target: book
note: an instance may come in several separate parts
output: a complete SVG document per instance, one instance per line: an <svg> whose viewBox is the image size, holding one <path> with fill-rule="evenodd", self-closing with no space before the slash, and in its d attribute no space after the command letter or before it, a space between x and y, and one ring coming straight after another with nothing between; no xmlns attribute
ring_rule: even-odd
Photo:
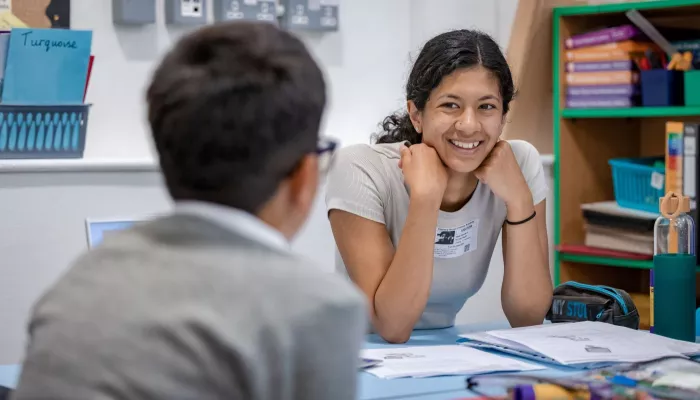
<svg viewBox="0 0 700 400"><path fill-rule="evenodd" d="M571 49L622 41L641 36L641 32L634 26L629 24L616 27L612 27L585 33L572 36L564 41L566 48Z"/></svg>
<svg viewBox="0 0 700 400"><path fill-rule="evenodd" d="M635 71L609 71L607 72L570 72L566 73L566 82L571 85L605 85L628 84L634 84L639 82L639 73Z"/></svg>
<svg viewBox="0 0 700 400"><path fill-rule="evenodd" d="M666 150L665 159L666 178L665 187L665 192L674 192L678 194L683 194L683 146L684 122L674 122L670 121L666 123L666 142L665 146Z"/></svg>
<svg viewBox="0 0 700 400"><path fill-rule="evenodd" d="M633 60L637 58L648 50L659 51L658 46L647 42L639 42L628 40L629 41L617 42L594 46L575 49L566 51L564 56L566 61L573 62L613 61L618 61Z"/></svg>
<svg viewBox="0 0 700 400"><path fill-rule="evenodd" d="M603 227L608 227L616 229L622 229L631 232L646 234L653 234L654 225L656 220L660 214L620 207L616 201L603 201L601 202L587 203L581 205L582 214L587 223Z"/></svg>
<svg viewBox="0 0 700 400"><path fill-rule="evenodd" d="M584 62L568 62L565 67L567 72L591 72L614 71L630 71L635 69L635 63L631 60L625 60L621 61L606 61Z"/></svg>
<svg viewBox="0 0 700 400"><path fill-rule="evenodd" d="M621 84L617 85L567 85L567 96L575 97L576 96L614 96L629 97L638 96L640 93L640 87L636 84Z"/></svg>
<svg viewBox="0 0 700 400"><path fill-rule="evenodd" d="M683 194L689 198L690 204L690 215L695 222L696 228L696 232L695 236L697 249L700 244L700 237L697 231L700 224L700 214L697 203L698 201L698 186L700 183L699 178L700 178L698 161L700 158L700 149L698 146L698 139L700 135L700 124L694 123L684 123L683 142L683 170L682 174L683 184Z"/></svg>
<svg viewBox="0 0 700 400"><path fill-rule="evenodd" d="M567 97L566 102L566 108L612 108L631 107L635 106L639 103L634 97L624 96L577 96L573 97Z"/></svg>
<svg viewBox="0 0 700 400"><path fill-rule="evenodd" d="M652 233L643 234L638 232L595 225L588 223L585 227L586 236L585 234L584 245L595 248L618 251L622 251L653 256L654 252L654 238Z"/></svg>

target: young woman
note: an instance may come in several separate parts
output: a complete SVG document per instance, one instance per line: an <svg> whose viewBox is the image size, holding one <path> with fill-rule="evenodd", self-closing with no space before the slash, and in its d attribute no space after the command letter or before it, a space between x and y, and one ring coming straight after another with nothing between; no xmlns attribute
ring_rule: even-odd
<svg viewBox="0 0 700 400"><path fill-rule="evenodd" d="M545 205L547 189L544 173L537 150L527 142L499 139L514 92L513 80L505 58L492 37L476 31L460 30L442 34L428 41L417 58L406 87L407 112L387 117L382 124L383 131L375 137L376 144L350 146L339 150L328 180L327 203L330 221L339 252L337 269L345 272L364 292L369 300L374 330L389 342L399 343L407 341L413 329L432 329L453 326L456 312L482 287L499 232L502 236L505 269L501 292L502 307L512 327L541 324L551 303L552 285L549 273Z"/></svg>

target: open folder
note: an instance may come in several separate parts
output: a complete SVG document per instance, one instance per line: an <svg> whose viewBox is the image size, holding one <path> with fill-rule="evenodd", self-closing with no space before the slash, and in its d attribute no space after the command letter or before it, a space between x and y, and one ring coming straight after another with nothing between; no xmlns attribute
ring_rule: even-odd
<svg viewBox="0 0 700 400"><path fill-rule="evenodd" d="M530 327L464 334L460 343L470 347L495 350L542 362L580 368L596 368L616 363L637 362L647 361L670 356L692 356L700 354L700 344L674 340L646 332L599 322L584 321L584 322L549 324Z"/></svg>

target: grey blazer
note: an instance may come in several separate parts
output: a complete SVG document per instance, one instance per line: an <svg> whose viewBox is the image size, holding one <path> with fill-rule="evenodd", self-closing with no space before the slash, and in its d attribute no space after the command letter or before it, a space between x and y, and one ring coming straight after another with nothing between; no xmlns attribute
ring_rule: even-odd
<svg viewBox="0 0 700 400"><path fill-rule="evenodd" d="M98 399L249 399L350 400L355 398L358 355L367 323L365 303L358 290L341 277L321 272L299 257L244 237L210 221L194 216L175 215L156 220L109 237L98 247L82 256L35 305L29 328L30 339L20 381L12 400L44 399L65 400Z"/></svg>

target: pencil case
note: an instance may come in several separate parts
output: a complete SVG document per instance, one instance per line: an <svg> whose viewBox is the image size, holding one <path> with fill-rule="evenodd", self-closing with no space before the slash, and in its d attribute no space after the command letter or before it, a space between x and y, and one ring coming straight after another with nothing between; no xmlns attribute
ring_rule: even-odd
<svg viewBox="0 0 700 400"><path fill-rule="evenodd" d="M626 291L619 289L601 285L593 285L570 281L556 287L553 294L552 305L547 315L546 319L554 323L588 321L595 321L609 323L634 329L639 329L640 318L638 310L631 297Z"/></svg>

